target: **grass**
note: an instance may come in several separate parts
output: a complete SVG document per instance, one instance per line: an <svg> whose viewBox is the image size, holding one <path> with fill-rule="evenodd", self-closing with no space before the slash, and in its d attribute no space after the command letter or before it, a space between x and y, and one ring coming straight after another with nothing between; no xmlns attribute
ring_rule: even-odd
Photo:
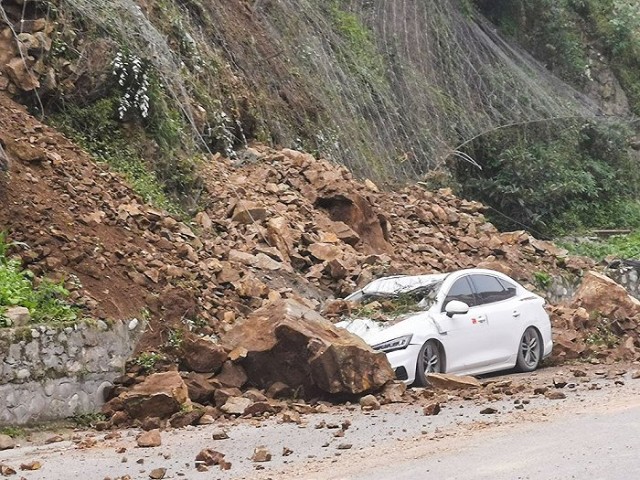
<svg viewBox="0 0 640 480"><path fill-rule="evenodd" d="M36 282L33 274L29 271L22 268L20 261L9 257L8 252L10 246L4 234L0 234L0 327L10 327L10 320L3 315L9 307L24 307L28 309L32 323L60 323L73 321L78 318L79 311L65 300L69 294L61 282L57 283L44 279Z"/></svg>
<svg viewBox="0 0 640 480"><path fill-rule="evenodd" d="M624 259L640 259L640 229L626 235L617 235L599 240L591 240L576 242L561 241L557 243L574 255L580 255L590 257L598 261L611 256Z"/></svg>

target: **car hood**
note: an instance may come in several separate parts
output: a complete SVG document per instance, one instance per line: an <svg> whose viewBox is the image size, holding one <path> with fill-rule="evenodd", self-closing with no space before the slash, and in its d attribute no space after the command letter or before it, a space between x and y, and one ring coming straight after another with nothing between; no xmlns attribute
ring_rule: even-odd
<svg viewBox="0 0 640 480"><path fill-rule="evenodd" d="M378 321L366 318L362 318L350 319L339 322L336 326L343 328L361 337L371 346L399 337L412 334L414 338L411 343L416 343L416 336L421 337L432 330L437 334L437 330L431 316L428 312L420 312L418 313L410 314L387 321Z"/></svg>

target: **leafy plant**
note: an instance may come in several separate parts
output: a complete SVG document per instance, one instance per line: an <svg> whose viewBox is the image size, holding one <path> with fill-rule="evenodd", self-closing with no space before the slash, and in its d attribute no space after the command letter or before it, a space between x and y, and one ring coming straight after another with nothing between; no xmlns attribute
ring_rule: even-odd
<svg viewBox="0 0 640 480"><path fill-rule="evenodd" d="M0 234L0 327L10 326L9 321L3 314L7 307L20 306L28 309L33 322L39 323L60 322L66 322L76 320L78 316L78 310L64 300L69 294L61 282L56 283L46 279L41 280L37 285L31 272L22 268L20 261L8 257L8 244L4 234Z"/></svg>
<svg viewBox="0 0 640 480"><path fill-rule="evenodd" d="M75 414L71 419L78 427L83 428L94 428L98 422L106 421L107 417L104 413L98 412L93 413Z"/></svg>
<svg viewBox="0 0 640 480"><path fill-rule="evenodd" d="M150 371L154 369L156 364L160 361L165 359L164 355L156 352L142 352L136 357L132 360L132 363L139 366L146 371Z"/></svg>
<svg viewBox="0 0 640 480"><path fill-rule="evenodd" d="M552 277L548 273L541 271L536 271L533 275L534 281L536 285L540 290L544 290L548 289L551 285L552 281Z"/></svg>
<svg viewBox="0 0 640 480"><path fill-rule="evenodd" d="M177 329L171 328L168 333L167 346L174 348L180 348L184 340L184 335L182 331Z"/></svg>

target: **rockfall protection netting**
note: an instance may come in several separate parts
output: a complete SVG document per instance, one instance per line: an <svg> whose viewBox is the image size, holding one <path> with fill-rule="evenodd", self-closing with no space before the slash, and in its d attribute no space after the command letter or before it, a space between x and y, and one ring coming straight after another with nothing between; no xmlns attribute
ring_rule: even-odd
<svg viewBox="0 0 640 480"><path fill-rule="evenodd" d="M456 0L255 0L241 13L229 0L213 0L199 4L199 13L183 8L183 13L196 20L185 26L205 56L221 54L233 70L261 96L305 97L315 108L295 113L294 125L273 109L263 107L259 115L277 143L293 145L302 130L312 133L302 142L331 159L345 164L357 173L379 180L417 178L441 165L463 142L500 126L557 119L595 116L598 108L585 97L553 76L529 55L504 41L487 21L475 13L465 13ZM105 29L126 39L130 46L153 63L178 105L186 106L189 93L181 60L169 46L166 35L158 30L133 0L65 0L62 5ZM268 56L258 44L267 42L273 54ZM246 15L245 30L237 25Z"/></svg>

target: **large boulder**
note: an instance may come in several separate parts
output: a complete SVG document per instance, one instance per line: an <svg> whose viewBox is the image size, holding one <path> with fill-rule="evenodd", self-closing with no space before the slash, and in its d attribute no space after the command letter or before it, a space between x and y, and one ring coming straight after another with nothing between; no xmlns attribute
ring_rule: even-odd
<svg viewBox="0 0 640 480"><path fill-rule="evenodd" d="M572 303L574 307L582 307L589 312L596 313L611 320L616 320L620 321L635 318L640 318L640 300L629 295L626 289L608 277L590 270L585 276L581 285L574 296Z"/></svg>
<svg viewBox="0 0 640 480"><path fill-rule="evenodd" d="M190 405L187 387L177 370L163 373L153 374L146 378L144 382L136 385L131 389L122 393L117 397L111 400L103 406L103 412L112 416L116 411L124 411L130 419L144 419L150 417L167 418L182 409L184 405Z"/></svg>
<svg viewBox="0 0 640 480"><path fill-rule="evenodd" d="M335 326L316 312L293 300L278 300L258 310L243 322L231 329L220 341L227 349L247 351L241 362L251 383L265 389L276 382L282 382L295 390L302 388L306 396L320 393L343 394L357 394L378 389L395 377L385 354L373 350L360 338Z"/></svg>

